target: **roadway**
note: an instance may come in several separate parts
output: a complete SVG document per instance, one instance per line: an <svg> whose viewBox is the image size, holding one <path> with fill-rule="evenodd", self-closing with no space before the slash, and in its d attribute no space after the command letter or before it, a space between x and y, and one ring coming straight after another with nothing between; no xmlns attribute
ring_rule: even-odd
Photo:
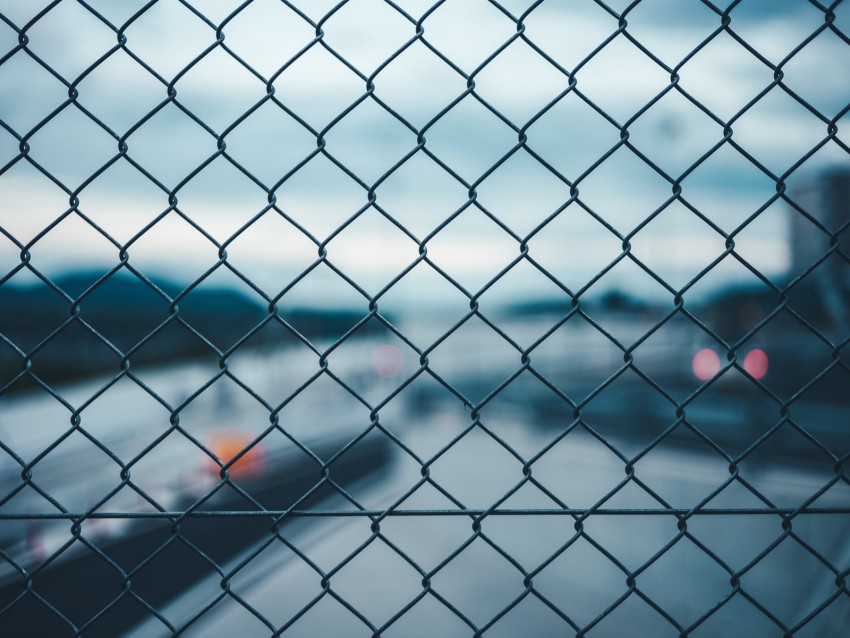
<svg viewBox="0 0 850 638"><path fill-rule="evenodd" d="M591 514L577 536L574 516L550 512L561 507L619 509L690 508L708 498L729 479L729 461L692 434L673 435L643 456L640 451L675 419L675 408L633 375L627 375L581 409L587 423L606 436L614 449L594 438L580 424L562 440L558 438L574 421L571 408L526 373L480 409L480 426L471 427L470 410L426 374L379 411L380 420L419 460L375 432L362 442L361 457L351 457L345 487L360 506L378 512L394 505L422 480L422 460L429 461L430 480L397 506L402 510L488 509L499 501L501 509L545 509L546 515L493 514L484 519L477 535L467 514L387 516L375 538L370 519L354 515L295 518L281 526L281 535L313 562L313 567L278 540L230 578L230 590L277 627L290 623L286 636L372 635L373 630L338 601L349 603L386 636L468 636L485 626L487 636L570 635L570 624L547 607L544 598L592 636L675 636L734 591L729 574L741 570L774 542L778 546L741 575L739 592L693 631L694 636L782 636L782 630L757 605L790 628L838 592L833 571L803 547L809 547L844 574L850 567L850 515L802 514L793 519L790 537L777 514L694 514L681 539L675 515ZM210 448L222 433L238 433L243 442L259 436L271 425L268 405L279 407L281 428L263 439L257 477L235 475L238 483L271 509L287 507L298 495L281 485L309 490L320 467L284 436L286 431L327 460L370 425L369 409L325 374L290 402L287 397L320 369L317 357L305 349L234 354L230 368L257 396L223 378L179 410L181 428ZM704 505L709 508L763 508L749 486L778 507L794 508L811 499L835 478L834 462L793 433L740 462L740 478ZM126 378L87 405L106 381L102 379L63 388L65 400L80 411L81 428L110 447L125 464L169 431L170 411ZM86 511L121 483L119 465L79 432L74 432L33 468L33 480L69 511ZM218 468L186 435L174 432L130 467L132 482L165 509L181 510L215 487ZM476 402L519 368L519 354L479 327L438 347L428 356L433 370ZM778 406L736 386L717 384L718 393L686 407L688 419L736 456L778 418ZM532 364L572 397L584 398L622 364L622 354L600 343L589 330L561 336L532 353ZM373 337L348 342L329 355L330 370L374 405L418 367L418 358L399 344ZM4 400L1 424L4 442L28 462L69 429L71 411L52 399L32 396ZM0 523L2 549L26 568L36 566L71 540L68 523L15 521ZM133 580L176 628L221 595L221 574L208 568L197 570L178 597L157 595L155 578ZM272 631L228 594L183 635L266 636ZM216 365L190 364L138 373L172 407L193 396L217 371ZM241 536L237 526L219 528L216 538L196 537L229 573L268 536L269 519L252 519L252 533ZM836 454L846 450L847 403L812 401L795 408L808 428L828 436ZM671 367L697 346L684 342L649 348L651 368L677 397L686 396L700 383ZM839 637L850 622L850 604L846 591L795 636ZM125 520L93 519L83 522L83 537L105 547L142 529ZM0 505L3 512L56 513L57 507L28 488ZM100 509L152 512L155 507L127 486ZM850 487L843 478L811 504L819 508L848 508ZM20 467L7 455L0 464L5 494L21 484ZM328 490L309 507L352 512L354 504ZM151 617L128 634L134 638L171 635L162 621ZM526 323L508 328L521 344L540 334L540 327ZM500 440L531 465L532 476L550 495L525 482L522 463ZM390 623L396 613L423 594L423 572L430 576L430 588L408 613ZM207 508L250 509L250 504L212 499ZM634 460L634 478L628 482L624 457ZM84 550L76 542L56 563ZM679 537L675 545L654 563L656 553ZM638 573L630 595L626 571ZM331 575L324 596L320 572ZM626 594L626 599L607 615L604 611ZM369 544L348 562L349 555L364 542ZM640 597L656 602L670 620ZM172 557L172 570L188 565ZM191 533L203 534L197 518ZM5 582L18 578L6 568ZM466 432L449 450L439 451Z"/></svg>
<svg viewBox="0 0 850 638"><path fill-rule="evenodd" d="M469 516L389 516L380 523L381 537L374 537L369 518L345 517L298 520L282 534L320 570L329 574L329 593L322 594L322 575L280 542L231 579L231 590L278 629L295 619L285 636L372 636L372 630L333 597L338 595L379 629L423 592L421 573L390 547L390 543L430 575L431 590L407 613L384 629L382 636L472 636L473 628L437 600L443 597L478 628L487 626L526 591L522 569L531 574L534 591L562 610L578 627L587 627L629 591L624 571L592 545L597 542L628 570L639 572L634 585L685 628L734 591L726 568L741 571L764 550L777 541L778 547L740 576L740 592L692 632L691 636L783 636L783 631L745 598L750 596L788 627L793 627L837 592L834 574L803 548L805 543L840 570L850 569L850 515L804 514L794 518L789 538L779 515L694 515L686 526L693 539L681 538L664 556L645 568L655 554L680 535L673 515L593 515L584 521L584 536L577 537L571 515L502 515L487 516L477 538ZM659 502L632 481L611 495L626 477L623 461L593 438L576 431L533 463L533 476L571 508L660 508ZM431 466L431 478L468 508L488 508L523 481L522 466L481 430L475 430ZM636 463L634 476L674 508L688 508L704 500L729 478L727 463L712 453L667 445L652 452ZM796 507L809 499L829 482L832 472L809 463L789 464L777 459L742 470L742 477L780 507ZM634 592L592 628L589 636L678 636L680 631ZM532 593L487 629L485 636L562 636L576 633ZM379 510L394 504L419 480L418 466L399 451L389 473L365 480L354 491L363 507ZM272 631L228 595L183 635L192 636L227 635L268 636ZM442 406L404 431L404 440L413 450L432 451L452 439L468 422L468 414ZM530 427L519 412L481 421L523 453L544 448L556 436L551 430ZM839 638L850 624L850 606L846 592L795 635ZM165 609L165 615L177 626L221 594L220 579L210 579ZM740 483L733 483L706 504L707 508L761 508L765 505ZM399 505L399 509L458 509L456 505L427 484ZM556 502L528 484L499 506L506 509L553 508ZM811 504L823 508L848 507L850 490L844 481ZM137 638L169 635L155 619L128 635ZM437 566L472 539L472 543L441 569ZM353 550L373 539L361 553L339 568ZM698 541L717 556L715 561L696 545ZM510 555L519 565L512 565L494 546ZM319 597L309 611L297 615Z"/></svg>

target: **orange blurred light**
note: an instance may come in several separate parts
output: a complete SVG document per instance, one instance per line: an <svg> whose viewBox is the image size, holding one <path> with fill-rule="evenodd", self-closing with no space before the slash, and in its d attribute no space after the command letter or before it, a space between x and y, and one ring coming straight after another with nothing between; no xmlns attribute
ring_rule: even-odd
<svg viewBox="0 0 850 638"><path fill-rule="evenodd" d="M209 450L224 464L229 463L249 446L252 439L246 434L234 431L227 431L215 434L208 446ZM258 443L244 454L232 465L228 469L231 478L249 478L261 474L265 468L266 462L266 455L262 443ZM208 471L218 476L221 470L220 466L208 457L207 467Z"/></svg>
<svg viewBox="0 0 850 638"><path fill-rule="evenodd" d="M707 381L716 375L720 369L720 360L718 354L709 348L705 348L698 351L694 356L692 362L692 369L695 376L702 381Z"/></svg>
<svg viewBox="0 0 850 638"><path fill-rule="evenodd" d="M761 379L766 373L768 369L768 358L765 352L760 349L752 349L746 356L743 363L744 370L756 379Z"/></svg>

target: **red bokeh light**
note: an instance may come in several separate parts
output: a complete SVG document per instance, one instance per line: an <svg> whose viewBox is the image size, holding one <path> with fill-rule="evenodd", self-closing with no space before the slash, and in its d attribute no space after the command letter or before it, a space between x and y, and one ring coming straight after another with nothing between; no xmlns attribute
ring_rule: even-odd
<svg viewBox="0 0 850 638"><path fill-rule="evenodd" d="M694 356L692 362L692 369L695 376L702 381L707 381L716 375L720 369L720 360L718 354L709 348L705 348L698 351Z"/></svg>
<svg viewBox="0 0 850 638"><path fill-rule="evenodd" d="M765 352L760 349L753 349L745 356L743 364L744 370L756 379L761 379L766 373L768 369L768 358Z"/></svg>
<svg viewBox="0 0 850 638"><path fill-rule="evenodd" d="M374 372L381 377L386 378L392 378L398 376L404 370L404 354L397 346L388 344L379 346L373 351L371 359L371 365Z"/></svg>

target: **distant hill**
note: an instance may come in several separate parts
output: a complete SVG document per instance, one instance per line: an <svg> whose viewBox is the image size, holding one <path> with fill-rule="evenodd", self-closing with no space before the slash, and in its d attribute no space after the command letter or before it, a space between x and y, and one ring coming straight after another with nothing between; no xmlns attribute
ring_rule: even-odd
<svg viewBox="0 0 850 638"><path fill-rule="evenodd" d="M180 286L165 280L151 280L161 293L134 276L118 272L82 297L101 274L77 272L53 280L60 292L41 282L26 286L0 285L0 390L22 370L22 358L15 348L31 355L31 368L42 380L53 383L120 369L122 356L126 354L132 366L203 357L219 357L214 350L226 351L269 317L268 309L260 297L250 298L233 289L197 287L178 301L175 314L171 312L171 301L183 291ZM288 308L281 302L281 316L296 330L308 339L335 339L344 334L363 318L366 312ZM277 347L296 342L298 338L276 320L256 332L245 342L244 347ZM33 384L31 380L23 379L8 389L15 392ZM76 300L79 320L70 318Z"/></svg>

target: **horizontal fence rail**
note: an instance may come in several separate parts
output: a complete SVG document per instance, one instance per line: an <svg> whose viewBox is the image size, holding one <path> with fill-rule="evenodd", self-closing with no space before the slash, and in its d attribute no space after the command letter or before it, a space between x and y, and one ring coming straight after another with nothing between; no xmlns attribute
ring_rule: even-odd
<svg viewBox="0 0 850 638"><path fill-rule="evenodd" d="M850 623L850 360L850 149L844 129L850 113L850 1L677 0L391 1L190 0L5 2L0 9L0 634L13 636L307 635L844 636Z"/></svg>

